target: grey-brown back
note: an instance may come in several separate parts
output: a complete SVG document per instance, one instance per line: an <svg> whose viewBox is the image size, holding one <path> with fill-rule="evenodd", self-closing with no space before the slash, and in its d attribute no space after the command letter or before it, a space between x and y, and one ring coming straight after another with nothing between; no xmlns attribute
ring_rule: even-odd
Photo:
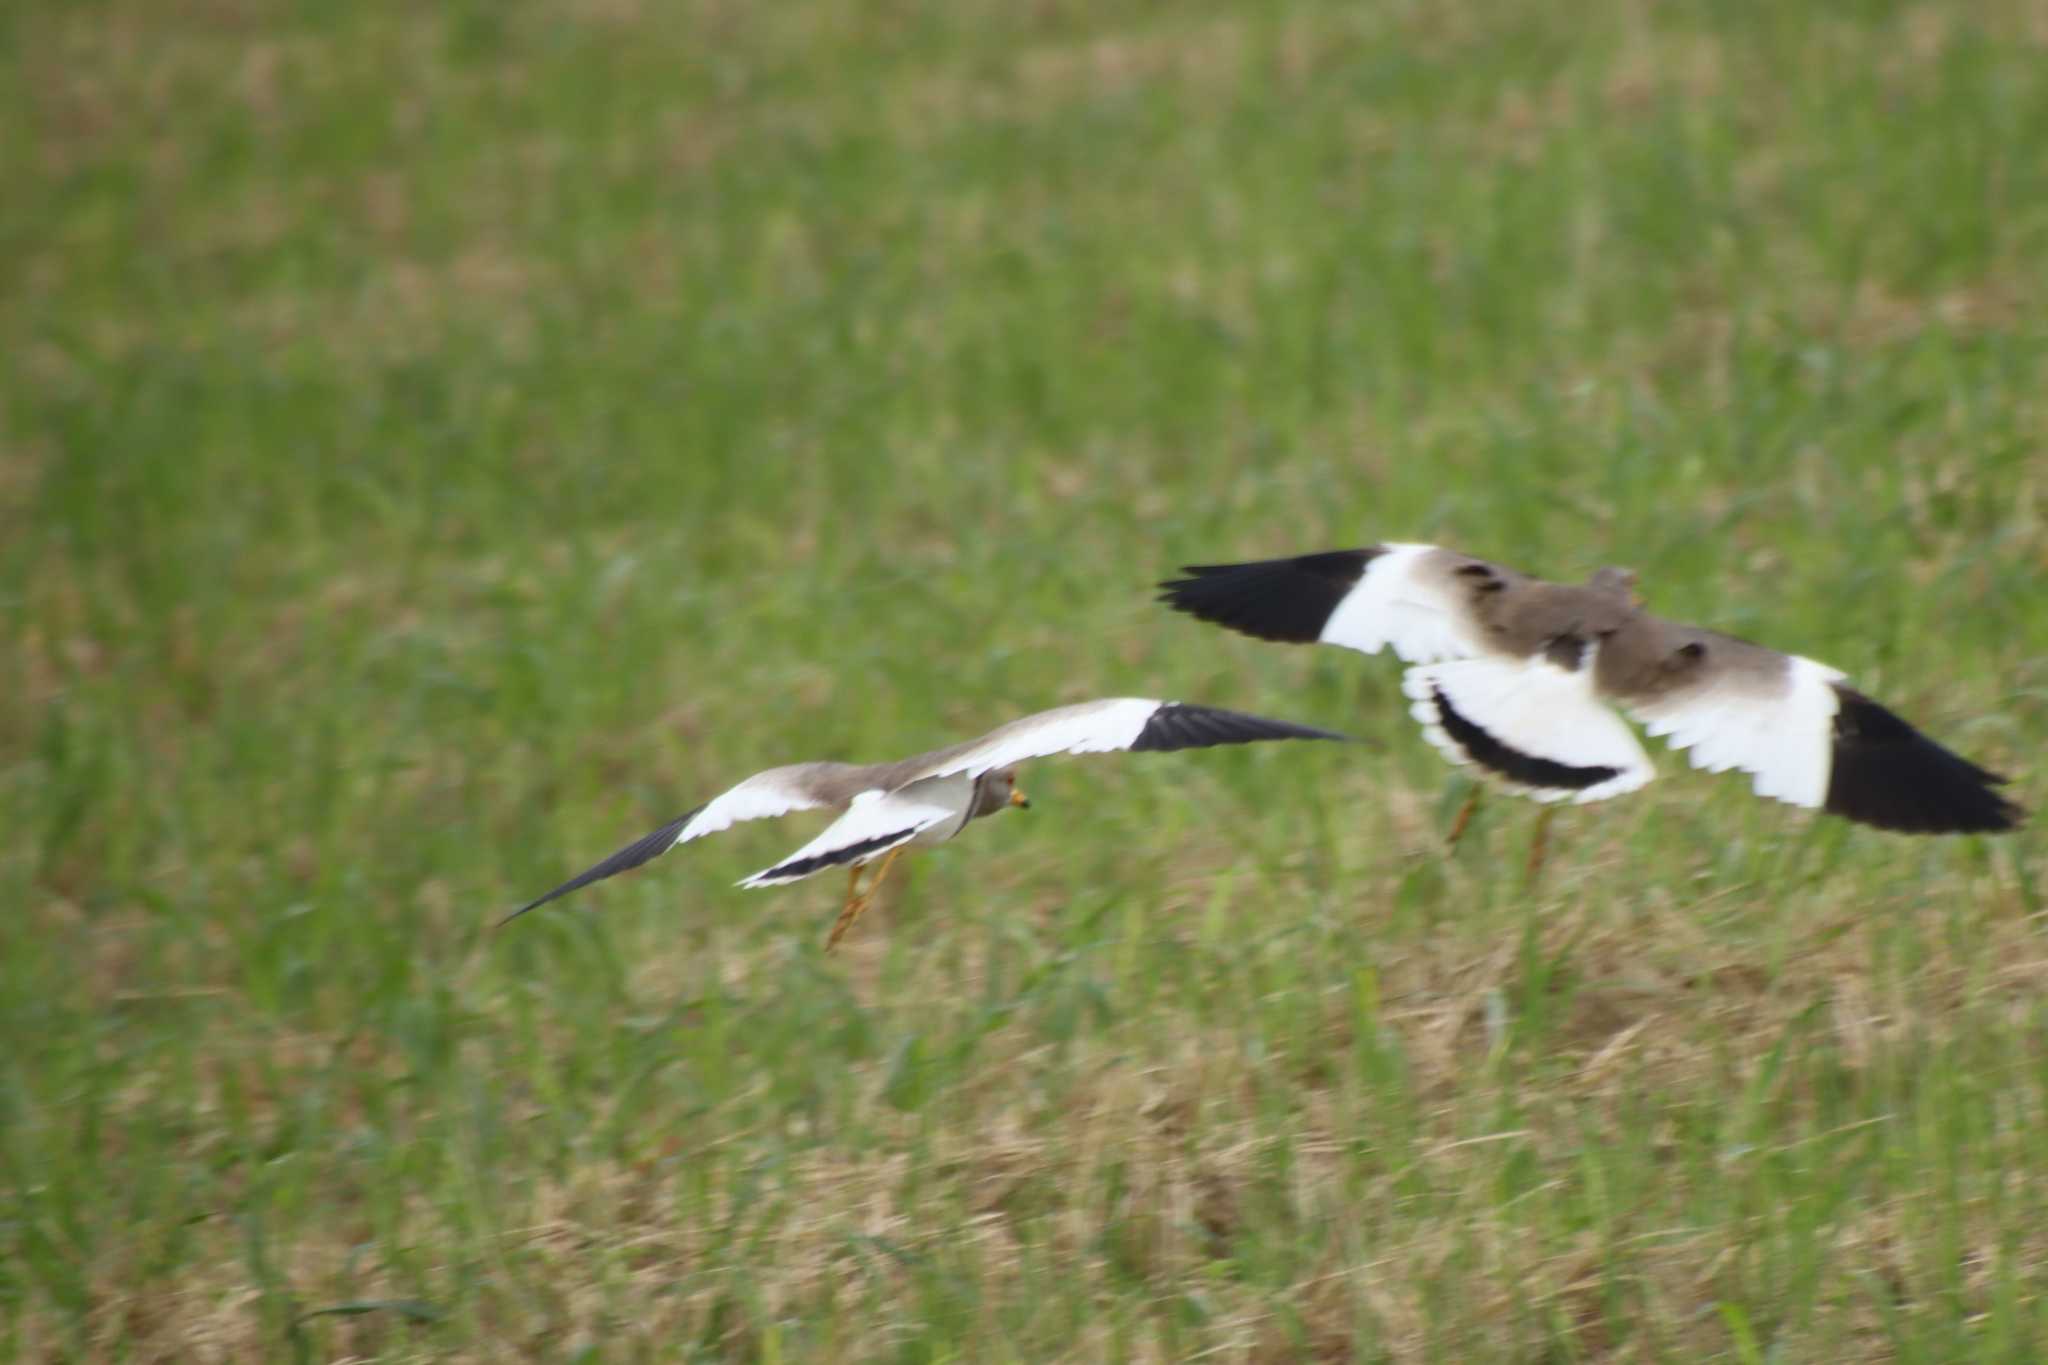
<svg viewBox="0 0 2048 1365"><path fill-rule="evenodd" d="M1792 656L1720 632L1673 622L1639 611L1602 643L1596 666L1596 688L1605 696L1626 704L1643 704L1705 683L1755 696L1774 695L1785 688L1793 661Z"/></svg>
<svg viewBox="0 0 2048 1365"><path fill-rule="evenodd" d="M1437 580L1447 592L1460 599L1489 647L1522 659L1541 653L1561 638L1588 640L1616 631L1638 614L1621 571L1604 571L1585 586L1543 581L1507 567L1439 548L1417 570Z"/></svg>

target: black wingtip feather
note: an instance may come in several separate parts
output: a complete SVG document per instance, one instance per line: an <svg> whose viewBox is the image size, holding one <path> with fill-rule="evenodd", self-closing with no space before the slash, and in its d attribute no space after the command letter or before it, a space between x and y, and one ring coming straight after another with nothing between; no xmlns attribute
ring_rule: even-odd
<svg viewBox="0 0 2048 1365"><path fill-rule="evenodd" d="M685 827L705 807L699 806L622 848L594 866L507 915L498 922L500 927L533 909L588 885L642 865L669 849Z"/></svg>
<svg viewBox="0 0 2048 1365"><path fill-rule="evenodd" d="M2007 779L1976 765L1934 742L1888 709L1854 689L1836 685L1840 702L1835 718L1829 787L1824 810L1878 828L1907 833L1988 833L2013 829L2021 823L2026 812L1994 789Z"/></svg>
<svg viewBox="0 0 2048 1365"><path fill-rule="evenodd" d="M1131 752L1161 752L1272 740L1295 739L1350 741L1350 737L1336 732L1212 707L1169 702L1155 710L1131 747Z"/></svg>
<svg viewBox="0 0 2048 1365"><path fill-rule="evenodd" d="M1433 697L1441 728L1475 764L1523 786L1548 791L1581 791L1618 776L1621 769L1602 765L1576 766L1536 756L1511 747L1456 709L1441 688L1433 688Z"/></svg>
<svg viewBox="0 0 2048 1365"><path fill-rule="evenodd" d="M1315 643L1333 612L1358 583L1370 562L1384 551L1375 547L1321 552L1289 558L1232 564L1187 565L1182 572L1188 576L1161 582L1159 600L1174 609L1262 640L1291 643Z"/></svg>

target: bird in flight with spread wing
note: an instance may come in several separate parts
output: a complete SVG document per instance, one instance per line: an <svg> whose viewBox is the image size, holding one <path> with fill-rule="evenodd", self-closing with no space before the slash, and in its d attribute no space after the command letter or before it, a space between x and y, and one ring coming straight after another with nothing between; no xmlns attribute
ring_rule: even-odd
<svg viewBox="0 0 2048 1365"><path fill-rule="evenodd" d="M505 917L506 921L594 882L637 867L681 844L728 828L738 822L812 809L839 809L840 817L789 857L738 882L741 887L780 885L841 865L850 869L846 902L828 938L829 951L863 913L894 862L906 848L950 840L974 819L1030 805L1016 785L1016 766L1025 760L1061 754L1169 751L1282 739L1344 740L1335 732L1204 706L1139 698L1109 698L1062 707L1017 719L973 740L892 762L868 765L811 762L772 768L749 777L706 803L675 819ZM864 890L860 884L862 867L879 858L880 865Z"/></svg>
<svg viewBox="0 0 2048 1365"><path fill-rule="evenodd" d="M1833 667L1713 631L1660 619L1643 609L1633 572L1605 567L1582 585L1556 584L1439 546L1392 543L1247 563L1192 565L1161 585L1161 601L1187 614L1266 641L1336 644L1372 655L1388 647L1407 664L1403 688L1428 741L1454 763L1474 765L1510 789L1543 802L1595 802L1650 782L1655 769L1617 707L1709 771L1742 770L1760 795L1889 830L1913 833L1995 832L2015 828L2025 813L1996 789L2006 780L1943 747L1855 688ZM1471 814L1470 801L1453 827L1453 843ZM1541 824L1530 867L1541 863Z"/></svg>

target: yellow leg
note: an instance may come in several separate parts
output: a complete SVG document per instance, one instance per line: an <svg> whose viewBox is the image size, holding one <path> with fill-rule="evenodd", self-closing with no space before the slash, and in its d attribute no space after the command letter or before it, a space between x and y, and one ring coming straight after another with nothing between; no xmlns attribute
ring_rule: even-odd
<svg viewBox="0 0 2048 1365"><path fill-rule="evenodd" d="M1485 787L1481 784L1475 783L1470 794L1457 813L1446 841L1446 851L1454 850L1469 824L1480 803Z"/></svg>
<svg viewBox="0 0 2048 1365"><path fill-rule="evenodd" d="M864 864L855 864L849 871L849 881L845 903L828 938L827 951L831 949L864 909L864 899L860 893L859 883Z"/></svg>
<svg viewBox="0 0 2048 1365"><path fill-rule="evenodd" d="M1557 809L1556 805L1545 805L1539 815L1529 851L1525 872L1527 883L1533 886L1541 871L1547 851L1548 829Z"/></svg>
<svg viewBox="0 0 2048 1365"><path fill-rule="evenodd" d="M857 865L849 882L848 898L828 937L827 952L831 951L862 914L887 876L892 865L903 851L903 846L899 845L884 855L864 892L855 892L859 870Z"/></svg>

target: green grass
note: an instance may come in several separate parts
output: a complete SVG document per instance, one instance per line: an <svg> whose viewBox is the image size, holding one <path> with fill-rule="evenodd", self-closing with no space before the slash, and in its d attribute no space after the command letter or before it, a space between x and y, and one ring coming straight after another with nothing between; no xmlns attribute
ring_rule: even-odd
<svg viewBox="0 0 2048 1365"><path fill-rule="evenodd" d="M20 0L0 26L0 1350L22 1360L2029 1361L2048 1355L2048 865L2038 836L1921 842L1810 819L1666 756L1649 791L1559 821L1549 877L1528 895L1518 873L1533 807L1494 801L1454 858L1439 846L1463 785L1412 732L1391 660L1261 646L1165 613L1147 585L1182 562L1429 537L1559 578L1629 563L1658 609L1824 658L2042 803L2037 758L2048 729L2048 23L2039 4L1105 3L260 5ZM493 934L501 912L745 773L793 757L895 757L1060 701L1123 693L1185 697L1343 727L1371 742L1035 766L1035 806L921 859L837 955L820 952L837 884L744 894L729 884L803 841L810 825L747 826Z"/></svg>

